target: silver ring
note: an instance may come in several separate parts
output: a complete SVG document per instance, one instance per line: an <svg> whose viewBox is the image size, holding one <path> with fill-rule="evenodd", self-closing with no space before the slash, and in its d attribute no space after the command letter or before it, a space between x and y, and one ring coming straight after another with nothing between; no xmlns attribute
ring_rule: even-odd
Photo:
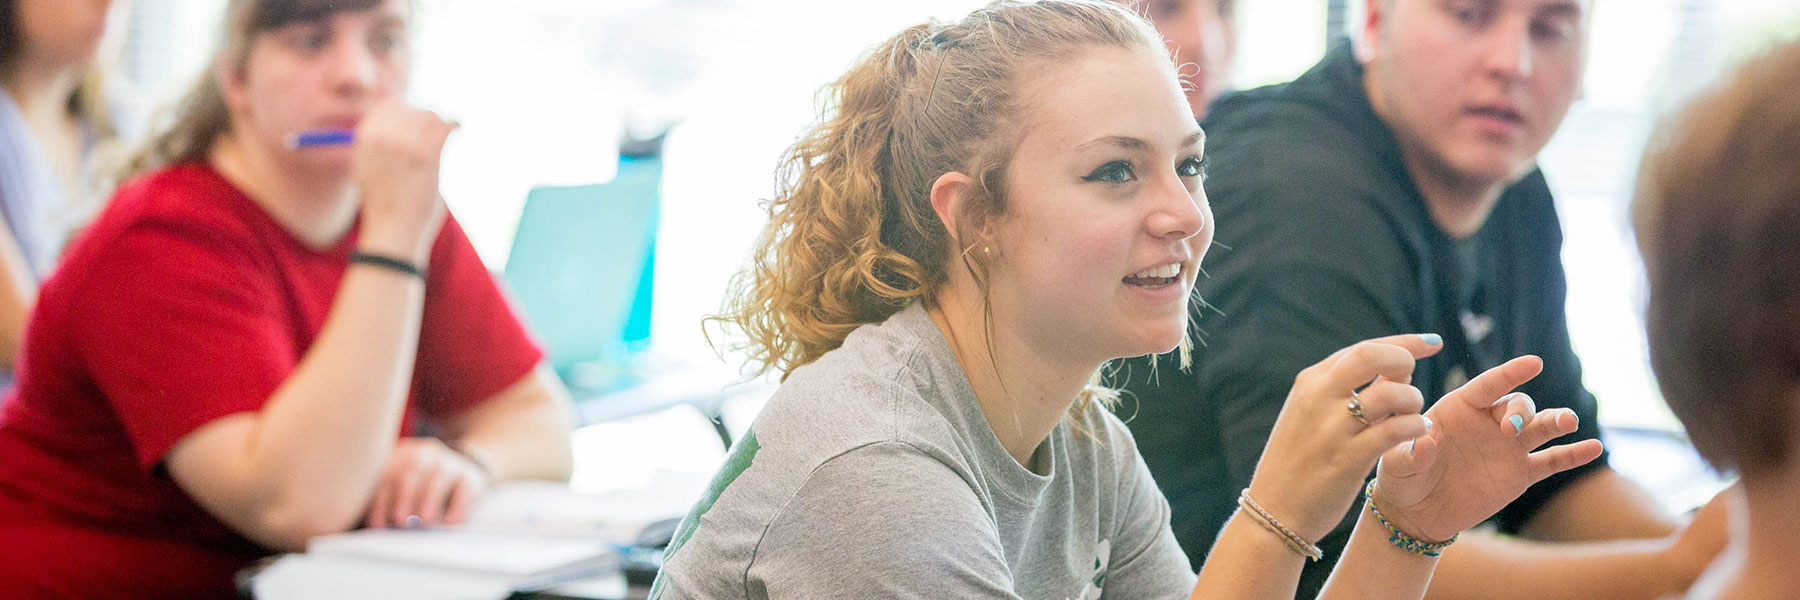
<svg viewBox="0 0 1800 600"><path fill-rule="evenodd" d="M1364 408L1357 391L1351 390L1351 399L1346 403L1346 407L1351 416L1366 427L1373 425L1366 417L1364 413Z"/></svg>

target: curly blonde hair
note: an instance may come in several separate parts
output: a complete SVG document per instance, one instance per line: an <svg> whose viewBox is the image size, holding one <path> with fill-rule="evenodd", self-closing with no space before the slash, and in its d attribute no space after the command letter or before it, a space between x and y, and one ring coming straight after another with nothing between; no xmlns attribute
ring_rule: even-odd
<svg viewBox="0 0 1800 600"><path fill-rule="evenodd" d="M933 304L954 263L965 266L986 295L985 256L952 247L955 240L972 238L948 231L931 206L930 187L945 172L962 172L974 179L973 194L965 209L995 216L1006 212L1006 170L1019 130L1019 104L1013 93L1021 73L1094 47L1142 48L1162 57L1161 39L1143 18L1115 4L1088 0L1044 0L1036 2L997 1L955 22L931 21L911 27L876 47L825 91L829 99L820 121L802 135L782 159L776 196L766 204L770 220L758 239L748 268L734 277L724 313L711 319L741 330L755 374L778 371L782 378L839 346L857 326L881 322L915 300ZM1112 399L1114 392L1094 385L1082 398Z"/></svg>

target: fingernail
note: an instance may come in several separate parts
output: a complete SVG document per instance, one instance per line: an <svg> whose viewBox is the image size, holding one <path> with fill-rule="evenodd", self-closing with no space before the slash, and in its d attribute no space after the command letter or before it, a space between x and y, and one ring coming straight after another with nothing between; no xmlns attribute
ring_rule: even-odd
<svg viewBox="0 0 1800 600"><path fill-rule="evenodd" d="M1434 423L1427 417L1421 417L1424 421L1425 428L1427 433L1431 431L1434 425Z"/></svg>
<svg viewBox="0 0 1800 600"><path fill-rule="evenodd" d="M1508 416L1508 420L1515 429L1515 434L1522 432L1523 423L1523 419L1522 415L1515 414Z"/></svg>
<svg viewBox="0 0 1800 600"><path fill-rule="evenodd" d="M406 517L405 525L407 529L420 528L422 524L422 519L416 515L410 515Z"/></svg>
<svg viewBox="0 0 1800 600"><path fill-rule="evenodd" d="M1411 440L1413 441L1409 441L1408 448L1409 457L1414 456L1414 449L1416 445L1416 440Z"/></svg>
<svg viewBox="0 0 1800 600"><path fill-rule="evenodd" d="M1426 333L1422 334L1418 334L1423 342L1429 345L1438 345L1442 343L1442 339L1439 334L1431 333Z"/></svg>

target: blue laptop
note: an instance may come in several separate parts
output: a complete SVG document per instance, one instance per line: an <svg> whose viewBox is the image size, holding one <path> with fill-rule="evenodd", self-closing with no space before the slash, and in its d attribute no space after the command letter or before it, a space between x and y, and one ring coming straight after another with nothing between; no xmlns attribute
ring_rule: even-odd
<svg viewBox="0 0 1800 600"><path fill-rule="evenodd" d="M621 158L615 179L605 184L536 188L528 195L503 275L533 329L547 346L552 366L578 397L619 389L638 383L632 367L632 357L649 343L655 241L660 202L661 158Z"/></svg>

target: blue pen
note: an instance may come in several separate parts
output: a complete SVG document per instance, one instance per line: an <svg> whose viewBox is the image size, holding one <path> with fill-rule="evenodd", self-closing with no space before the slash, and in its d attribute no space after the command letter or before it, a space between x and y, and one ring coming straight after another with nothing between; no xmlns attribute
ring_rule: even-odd
<svg viewBox="0 0 1800 600"><path fill-rule="evenodd" d="M352 144L354 140L354 134L353 130L337 129L317 129L289 134L286 139L286 145L291 149L325 146L346 146Z"/></svg>

